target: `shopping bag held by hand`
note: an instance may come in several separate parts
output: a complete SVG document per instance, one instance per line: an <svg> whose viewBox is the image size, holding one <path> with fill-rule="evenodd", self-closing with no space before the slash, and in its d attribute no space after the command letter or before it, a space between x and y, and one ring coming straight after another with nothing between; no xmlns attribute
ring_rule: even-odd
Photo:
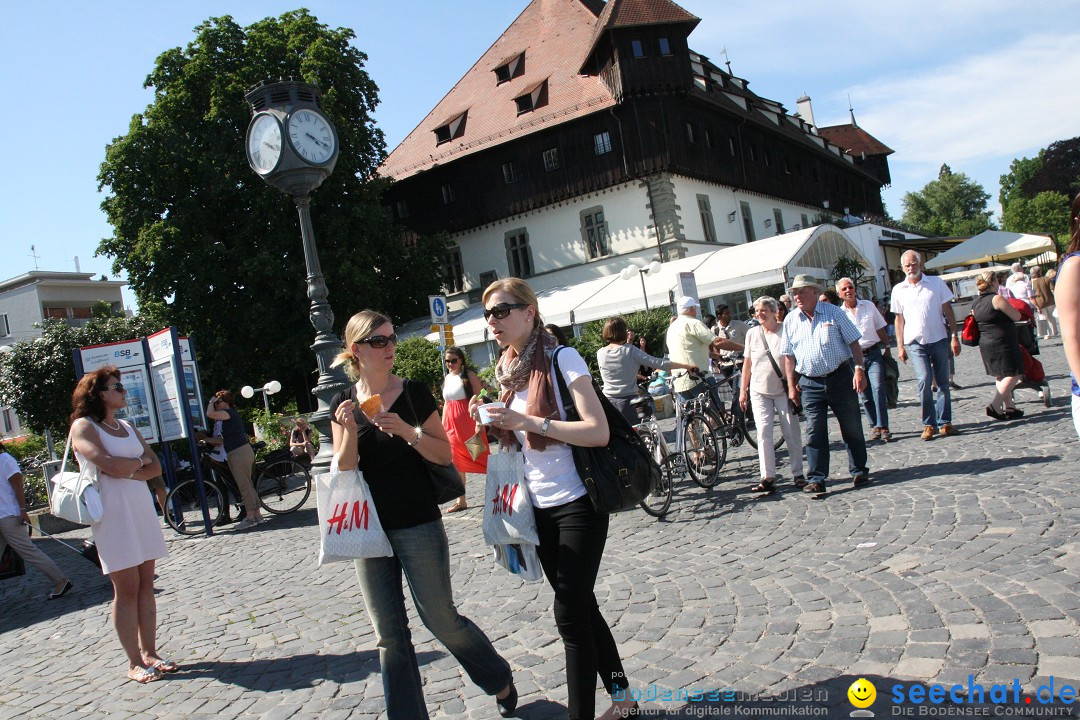
<svg viewBox="0 0 1080 720"><path fill-rule="evenodd" d="M505 451L489 455L487 469L483 526L485 542L490 545L524 543L539 545L530 492L524 480L524 458L520 451Z"/></svg>
<svg viewBox="0 0 1080 720"><path fill-rule="evenodd" d="M389 541L382 527L368 485L358 470L338 471L332 468L331 472L316 476L316 485L320 540L319 565L362 558L385 557L393 555Z"/></svg>

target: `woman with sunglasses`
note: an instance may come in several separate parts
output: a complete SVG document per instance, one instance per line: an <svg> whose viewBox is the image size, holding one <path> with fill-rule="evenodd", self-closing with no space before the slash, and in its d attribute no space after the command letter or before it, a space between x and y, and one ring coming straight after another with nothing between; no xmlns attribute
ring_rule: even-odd
<svg viewBox="0 0 1080 720"><path fill-rule="evenodd" d="M162 473L158 458L135 428L116 417L116 412L126 407L125 391L116 366L104 366L85 375L80 379L72 397L71 434L72 447L81 467L89 463L96 469L103 509L102 521L91 526L103 573L108 575L113 586L112 621L129 663L128 678L141 684L161 679L162 673L177 672L178 664L160 657L156 647L156 604L154 592L155 560L168 556L166 545L146 481Z"/></svg>
<svg viewBox="0 0 1080 720"><path fill-rule="evenodd" d="M496 342L505 350L495 369L506 408L489 408L489 413L500 436L500 445L520 444L525 460L525 478L531 493L540 544L537 551L546 578L554 590L554 614L566 657L569 718L576 720L593 720L595 711L595 688L597 675L615 702L600 718L631 717L637 714L637 704L618 691L628 686L615 640L599 609L593 590L607 537L609 518L594 511L573 462L570 444L596 448L608 444L609 427L586 363L573 347L559 350L559 366L581 419L567 422L555 379L552 359L557 340L543 330L535 291L524 281L513 277L493 282L483 293L484 313ZM471 409L475 416L478 401L474 398Z"/></svg>
<svg viewBox="0 0 1080 720"><path fill-rule="evenodd" d="M454 464L464 480L468 473L486 473L489 450L486 433L482 431L482 426L471 417L468 405L473 396L485 389L478 375L466 366L465 353L458 347L452 346L445 349L444 360L447 370L442 389L444 403L442 424L450 443ZM483 450L474 458L464 443L479 432ZM453 513L468 509L467 501L464 495L447 508L446 513Z"/></svg>
<svg viewBox="0 0 1080 720"><path fill-rule="evenodd" d="M360 469L370 487L375 508L393 551L393 556L356 560L356 568L364 600L377 640L388 720L422 720L429 717L424 699L422 682L409 628L402 584L403 574L421 621L460 663L473 682L489 695L495 695L500 712L507 716L516 709L517 697L509 664L499 655L487 637L472 621L458 613L453 599L447 538L424 460L447 465L453 456L432 395L421 382L406 382L392 374L397 338L388 316L367 309L352 316L344 331L345 347L334 363L343 366L354 384L331 400L334 457L340 470ZM358 406L378 394L382 409L368 417Z"/></svg>

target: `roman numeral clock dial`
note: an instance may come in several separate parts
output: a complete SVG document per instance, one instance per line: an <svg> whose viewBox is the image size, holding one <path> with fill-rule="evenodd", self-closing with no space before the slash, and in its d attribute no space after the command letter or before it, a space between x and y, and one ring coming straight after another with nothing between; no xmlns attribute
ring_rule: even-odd
<svg viewBox="0 0 1080 720"><path fill-rule="evenodd" d="M301 109L291 114L288 120L288 134L291 145L297 154L309 163L320 164L327 162L335 153L336 137L326 120L319 114L311 110Z"/></svg>

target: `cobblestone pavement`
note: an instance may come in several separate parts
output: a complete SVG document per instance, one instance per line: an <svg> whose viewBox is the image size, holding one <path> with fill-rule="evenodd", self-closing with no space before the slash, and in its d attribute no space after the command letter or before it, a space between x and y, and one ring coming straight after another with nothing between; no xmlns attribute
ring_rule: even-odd
<svg viewBox="0 0 1080 720"><path fill-rule="evenodd" d="M732 451L722 482L710 492L684 482L677 487L672 513L660 522L637 510L614 517L597 591L636 690L671 697L644 704L651 716L700 717L801 710L813 717L848 717L847 687L860 676L877 685L877 717L947 708L891 702L892 687L981 684L988 694L974 708L996 715L1049 710L1038 703L992 706L991 685L1019 682L1027 696L1053 680L1055 694L1080 680L1080 489L1077 482L1080 447L1069 415L1067 374L1059 341L1050 341L1042 352L1055 399L1048 409L1030 392L1020 394L1024 420L994 423L983 412L991 381L983 373L977 350L966 348L958 361L954 412L961 436L922 442L911 367L902 366L901 406L891 415L895 441L871 447L872 484L855 489L844 479L845 460L834 425L833 479L825 499L815 500L785 485L764 499L747 492L757 477L756 457L747 445ZM43 602L47 582L34 574L0 583L0 718L383 718L377 653L351 564L317 568L314 498L300 511L244 533L227 531L213 538L181 538L167 530L170 557L159 564L159 635L162 654L183 663L182 672L144 687L125 680L125 660L109 624L109 582L84 559L46 539L39 543L75 581L75 590L61 601ZM524 584L494 566L482 540L479 508L446 518L458 606L485 629L513 666L521 697L519 717L536 719L565 717L565 664L551 614L552 595L545 583ZM493 718L496 709L414 617L414 637L433 718ZM678 691L734 694L687 704ZM469 496L478 504L483 479L470 476ZM608 706L598 689L598 710Z"/></svg>

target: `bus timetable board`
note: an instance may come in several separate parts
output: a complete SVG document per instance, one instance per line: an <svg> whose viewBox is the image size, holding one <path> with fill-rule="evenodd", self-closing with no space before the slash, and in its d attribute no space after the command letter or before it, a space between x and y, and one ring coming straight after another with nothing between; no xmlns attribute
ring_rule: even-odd
<svg viewBox="0 0 1080 720"><path fill-rule="evenodd" d="M153 398L150 386L143 340L137 339L78 348L76 352L77 377L107 365L115 365L120 372L121 381L125 388L126 407L116 413L116 417L124 419L134 426L148 443L158 442L160 438L156 414L153 410Z"/></svg>

